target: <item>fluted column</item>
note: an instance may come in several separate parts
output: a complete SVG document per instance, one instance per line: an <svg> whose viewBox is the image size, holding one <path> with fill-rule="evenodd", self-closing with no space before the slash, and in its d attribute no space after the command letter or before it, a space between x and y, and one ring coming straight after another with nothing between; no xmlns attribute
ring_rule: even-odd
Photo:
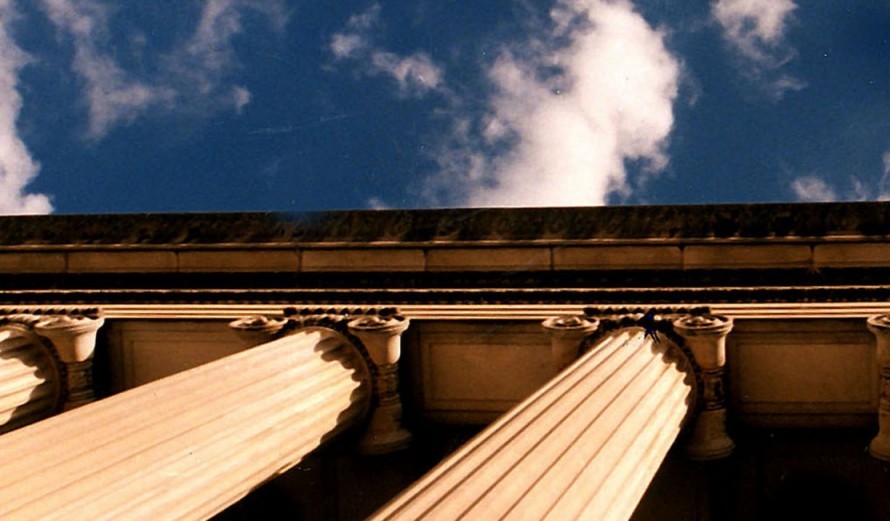
<svg viewBox="0 0 890 521"><path fill-rule="evenodd" d="M65 315L51 315L41 319L33 325L35 332L51 341L64 366L65 380L65 402L62 408L66 411L96 400L92 372L97 330L104 324L104 317L93 318L85 316Z"/></svg>
<svg viewBox="0 0 890 521"><path fill-rule="evenodd" d="M691 459L702 460L718 459L730 455L736 446L727 433L726 425L727 415L725 391L726 337L733 326L732 319L715 315L683 316L673 322L674 331L683 337L687 347L692 353L699 370L702 400L686 449L687 454Z"/></svg>
<svg viewBox="0 0 890 521"><path fill-rule="evenodd" d="M402 426L402 406L399 394L398 363L401 352L401 335L408 327L409 321L403 317L395 316L386 318L375 315L371 315L352 320L348 324L349 331L362 341L374 365L375 403L369 425L359 444L359 448L363 453L378 454L393 452L406 448L411 440L411 433Z"/></svg>
<svg viewBox="0 0 890 521"><path fill-rule="evenodd" d="M693 381L683 358L674 358L676 347L666 341L658 343L645 337L643 329L634 327L609 334L530 397L515 407L371 517L377 520L454 519L578 519L609 520L628 519L681 428L693 397ZM554 333L553 343L566 342L556 352L573 343L584 328L590 327L579 322L566 328L573 334Z"/></svg>
<svg viewBox="0 0 890 521"><path fill-rule="evenodd" d="M0 433L6 432L49 416L57 411L61 399L62 384L58 368L53 358L49 347L25 325L8 322L0 326Z"/></svg>
<svg viewBox="0 0 890 521"><path fill-rule="evenodd" d="M867 322L868 328L876 337L876 357L880 378L880 388L878 418L879 430L876 436L870 443L869 450L871 455L881 460L890 461L890 316L886 315L870 317Z"/></svg>
<svg viewBox="0 0 890 521"><path fill-rule="evenodd" d="M257 486L298 463L302 457L340 431L359 423L369 406L371 391L370 374L360 353L345 337L327 329L309 328L274 341L86 405L0 437L0 519L206 519L238 500Z"/></svg>

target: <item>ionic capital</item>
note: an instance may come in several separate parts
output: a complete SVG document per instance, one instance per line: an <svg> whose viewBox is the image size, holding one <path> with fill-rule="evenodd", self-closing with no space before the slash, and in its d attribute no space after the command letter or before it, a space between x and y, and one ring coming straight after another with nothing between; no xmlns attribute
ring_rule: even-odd
<svg viewBox="0 0 890 521"><path fill-rule="evenodd" d="M368 315L349 321L348 326L350 332L360 339L366 348L371 359L378 366L393 364L397 363L400 357L401 349L400 335L409 327L409 320L401 316L385 317L374 315Z"/></svg>
<svg viewBox="0 0 890 521"><path fill-rule="evenodd" d="M551 341L552 359L557 371L561 370L569 365L579 356L581 344L584 340L599 327L599 320L595 318L590 320L582 316L566 315L548 319L543 322L542 326L550 337Z"/></svg>
<svg viewBox="0 0 890 521"><path fill-rule="evenodd" d="M50 340L54 345L61 360L66 363L83 362L91 358L95 350L97 330L104 324L104 317L93 318L85 316L61 315L52 315L40 319L33 326L36 333Z"/></svg>
<svg viewBox="0 0 890 521"><path fill-rule="evenodd" d="M381 454L401 450L407 447L411 440L411 433L402 426L402 406L399 393L398 367L401 351L401 335L409 325L409 319L398 316L367 315L350 321L347 325L349 332L361 341L375 367L375 393L376 403L367 429L359 443L360 451L371 454Z"/></svg>
<svg viewBox="0 0 890 521"><path fill-rule="evenodd" d="M727 335L733 327L733 319L717 315L698 315L692 316L688 315L676 319L673 323L674 331L684 338L685 344L692 352L698 365L703 369L722 368L726 363L725 350L725 340Z"/></svg>
<svg viewBox="0 0 890 521"><path fill-rule="evenodd" d="M688 315L676 319L673 323L674 331L684 339L684 343L692 354L698 373L701 403L686 450L687 454L691 459L708 460L725 457L733 452L735 445L726 430L727 409L725 391L726 337L733 327L732 318L715 315Z"/></svg>
<svg viewBox="0 0 890 521"><path fill-rule="evenodd" d="M878 434L871 442L869 448L871 455L881 460L890 461L890 315L880 315L871 317L867 321L867 327L876 336L876 357L880 379L880 388L878 418L879 426Z"/></svg>
<svg viewBox="0 0 890 521"><path fill-rule="evenodd" d="M235 320L227 324L248 347L252 347L266 343L272 340L279 331L284 327L287 322L287 318L279 317L279 318L256 315Z"/></svg>
<svg viewBox="0 0 890 521"><path fill-rule="evenodd" d="M96 397L92 375L92 359L95 351L97 331L104 323L104 318L79 315L49 315L39 319L33 326L35 332L51 341L59 358L65 366L65 384L66 388L64 410L69 410L94 401Z"/></svg>

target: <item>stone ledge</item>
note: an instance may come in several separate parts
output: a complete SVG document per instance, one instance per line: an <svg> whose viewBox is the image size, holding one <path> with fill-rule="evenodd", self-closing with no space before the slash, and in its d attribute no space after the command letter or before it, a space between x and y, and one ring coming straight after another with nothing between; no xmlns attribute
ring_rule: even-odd
<svg viewBox="0 0 890 521"><path fill-rule="evenodd" d="M686 246L683 251L683 264L685 268L739 268L762 267L807 267L811 265L812 252L809 245L759 245L694 245Z"/></svg>
<svg viewBox="0 0 890 521"><path fill-rule="evenodd" d="M210 271L219 272L255 272L259 271L288 272L298 271L300 262L299 253L294 250L221 250L217 251L178 251L178 269L182 272Z"/></svg>
<svg viewBox="0 0 890 521"><path fill-rule="evenodd" d="M820 244L815 246L814 255L814 262L817 267L858 267L881 266L890 266L890 243L857 243L853 244Z"/></svg>
<svg viewBox="0 0 890 521"><path fill-rule="evenodd" d="M590 247L553 247L553 269L638 269L653 268L657 269L672 268L682 268L683 264L682 252L678 246L594 246Z"/></svg>
<svg viewBox="0 0 890 521"><path fill-rule="evenodd" d="M0 253L0 272L5 273L35 273L64 272L66 268L66 261L64 253Z"/></svg>
<svg viewBox="0 0 890 521"><path fill-rule="evenodd" d="M541 270L551 270L551 248L440 248L427 251L426 262L427 271L452 271L469 270L508 269L512 271Z"/></svg>
<svg viewBox="0 0 890 521"><path fill-rule="evenodd" d="M67 267L67 272L132 272L177 271L177 255L172 251L156 251L130 251L126 252L112 251L71 252L67 253L68 262Z"/></svg>
<svg viewBox="0 0 890 521"><path fill-rule="evenodd" d="M423 271L425 263L423 250L417 249L331 249L329 250L303 250L301 260L301 271L359 271L363 270L372 271Z"/></svg>

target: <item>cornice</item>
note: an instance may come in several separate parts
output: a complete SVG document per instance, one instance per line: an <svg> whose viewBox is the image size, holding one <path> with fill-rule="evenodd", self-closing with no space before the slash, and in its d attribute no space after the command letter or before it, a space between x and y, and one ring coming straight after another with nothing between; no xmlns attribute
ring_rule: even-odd
<svg viewBox="0 0 890 521"><path fill-rule="evenodd" d="M305 213L243 213L64 215L0 217L0 248L76 247L132 247L179 246L183 247L224 246L250 244L273 248L292 245L384 244L388 245L470 243L497 245L510 242L676 240L686 239L757 240L824 238L888 237L890 233L890 203L815 203L561 208L344 211Z"/></svg>
<svg viewBox="0 0 890 521"><path fill-rule="evenodd" d="M384 307L369 308L358 302L328 307L318 308L308 304L293 302L286 305L275 302L175 303L154 302L150 303L104 303L101 308L104 317L109 320L233 320L247 316L261 315L278 316L285 307L298 307L316 310L317 314L338 315L344 309L388 309ZM516 303L512 304L403 304L398 306L399 314L411 320L482 321L494 320L511 321L541 321L555 316L570 315L582 315L590 310L595 301L585 303L571 304ZM821 302L799 303L764 302L758 303L719 303L702 302L689 309L708 309L713 313L737 319L788 320L801 319L863 319L890 311L890 299L878 302ZM633 302L627 302L622 305L613 306L612 309L677 308L676 304L664 302L643 306ZM59 304L51 309L56 314L69 312L76 314L80 312L78 306ZM24 308L0 307L17 312Z"/></svg>

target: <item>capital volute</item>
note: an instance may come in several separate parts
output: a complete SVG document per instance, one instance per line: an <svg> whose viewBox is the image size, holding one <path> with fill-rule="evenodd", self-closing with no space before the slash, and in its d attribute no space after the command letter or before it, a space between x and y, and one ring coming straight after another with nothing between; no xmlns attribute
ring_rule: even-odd
<svg viewBox="0 0 890 521"><path fill-rule="evenodd" d="M594 331L599 327L599 320L595 318L589 318L577 315L564 315L547 319L542 322L542 326L549 335L560 338L575 338L582 339Z"/></svg>
<svg viewBox="0 0 890 521"><path fill-rule="evenodd" d="M867 325L870 331L877 335L886 335L890 334L890 315L885 314L883 315L876 315L868 318Z"/></svg>
<svg viewBox="0 0 890 521"><path fill-rule="evenodd" d="M384 317L377 315L367 315L351 320L348 324L348 328L355 333L360 333L384 335L399 335L405 331L409 325L409 319L399 316Z"/></svg>
<svg viewBox="0 0 890 521"><path fill-rule="evenodd" d="M255 315L238 319L231 322L228 325L242 341L251 347L271 341L276 334L286 325L288 319L281 317L269 317L261 315Z"/></svg>

